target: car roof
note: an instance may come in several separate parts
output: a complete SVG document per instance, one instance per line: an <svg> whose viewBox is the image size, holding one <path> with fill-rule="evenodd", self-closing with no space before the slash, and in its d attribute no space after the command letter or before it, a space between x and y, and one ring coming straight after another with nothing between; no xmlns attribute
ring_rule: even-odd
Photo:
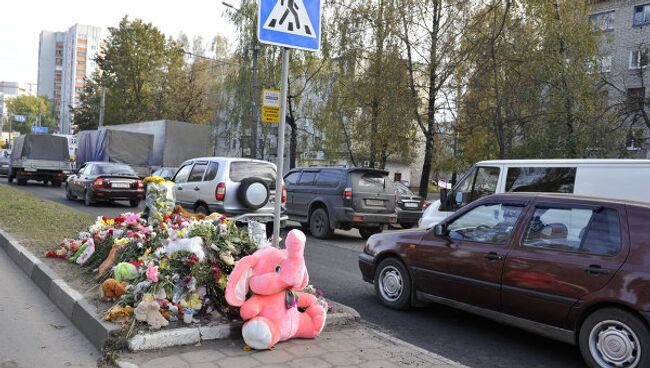
<svg viewBox="0 0 650 368"><path fill-rule="evenodd" d="M204 157L198 157L186 160L182 163L184 164L195 161L215 161L223 163L238 162L255 162L259 163L268 164L275 166L275 164L271 162L267 161L253 159L247 158L225 157L206 156Z"/></svg>
<svg viewBox="0 0 650 368"><path fill-rule="evenodd" d="M88 161L84 163L84 165L88 164L103 165L124 165L129 166L128 164L122 163L109 162L101 161Z"/></svg>
<svg viewBox="0 0 650 368"><path fill-rule="evenodd" d="M507 193L495 194L484 198L490 198L500 200L507 200L511 199L520 200L531 200L535 199L540 200L548 200L560 202L570 202L574 201L589 202L596 204L620 204L644 207L646 208L650 208L650 203L626 200L622 200L589 196L584 196L566 193L554 193L520 192L511 192Z"/></svg>
<svg viewBox="0 0 650 368"><path fill-rule="evenodd" d="M477 166L498 165L510 165L514 166L531 165L575 165L579 164L584 165L601 165L605 164L610 165L628 165L632 164L639 165L650 165L650 160L644 159L528 159L518 160L489 160L481 161L476 164Z"/></svg>
<svg viewBox="0 0 650 368"><path fill-rule="evenodd" d="M309 166L305 167L296 167L290 171L307 170L321 170L325 169L330 170L335 170L348 172L359 171L370 171L383 173L388 174L388 172L384 170L374 168L358 167L350 167L328 166Z"/></svg>

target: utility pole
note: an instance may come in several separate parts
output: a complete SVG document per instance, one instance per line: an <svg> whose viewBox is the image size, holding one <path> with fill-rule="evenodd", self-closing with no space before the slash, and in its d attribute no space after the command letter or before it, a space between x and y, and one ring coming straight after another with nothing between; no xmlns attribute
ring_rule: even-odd
<svg viewBox="0 0 650 368"><path fill-rule="evenodd" d="M99 121L98 125L100 128L103 127L104 123L104 117L105 103L106 89L103 87L101 87L100 106L99 117Z"/></svg>

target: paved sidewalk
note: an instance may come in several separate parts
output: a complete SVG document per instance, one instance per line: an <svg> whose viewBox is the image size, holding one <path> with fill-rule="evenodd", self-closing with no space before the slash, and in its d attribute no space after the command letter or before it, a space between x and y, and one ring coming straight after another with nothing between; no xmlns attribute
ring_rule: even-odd
<svg viewBox="0 0 650 368"><path fill-rule="evenodd" d="M429 352L377 331L363 324L356 324L350 327L327 330L316 340L300 340L296 339L280 343L271 351L243 351L243 340L226 340L206 342L200 346L181 347L156 351L122 354L117 360L119 368L205 368L209 367L234 368L242 368L263 367L267 368L308 367L312 368L345 367L391 368L397 367L457 368L463 366L438 355Z"/></svg>

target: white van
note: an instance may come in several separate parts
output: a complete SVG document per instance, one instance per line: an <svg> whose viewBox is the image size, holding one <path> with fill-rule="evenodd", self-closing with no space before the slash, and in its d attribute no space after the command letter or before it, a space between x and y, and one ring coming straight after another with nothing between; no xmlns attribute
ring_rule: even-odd
<svg viewBox="0 0 650 368"><path fill-rule="evenodd" d="M465 174L451 190L441 189L441 197L427 208L419 222L419 228L430 228L463 206L482 197L496 193L513 192L537 192L572 193L577 195L645 202L650 202L650 160L598 159L561 159L559 160L501 160L483 161L476 164Z"/></svg>

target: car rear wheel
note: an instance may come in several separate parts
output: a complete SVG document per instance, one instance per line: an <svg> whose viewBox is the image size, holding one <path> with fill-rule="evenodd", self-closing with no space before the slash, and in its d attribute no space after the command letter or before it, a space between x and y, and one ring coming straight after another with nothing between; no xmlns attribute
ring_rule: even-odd
<svg viewBox="0 0 650 368"><path fill-rule="evenodd" d="M17 180L17 184L22 186L27 184L27 179L22 178L18 178Z"/></svg>
<svg viewBox="0 0 650 368"><path fill-rule="evenodd" d="M614 308L605 308L596 311L586 318L579 331L579 347L585 361L591 368L638 368L650 366L650 332L642 320L635 315L622 309Z"/></svg>
<svg viewBox="0 0 650 368"><path fill-rule="evenodd" d="M206 216L210 214L210 212L207 206L205 205L200 205L196 207L195 211L197 214L201 214L206 215Z"/></svg>
<svg viewBox="0 0 650 368"><path fill-rule="evenodd" d="M376 295L377 295L381 303L390 308L399 310L404 309L410 306L411 290L411 283L410 276L403 263L395 258L386 258L380 262L376 269L374 282Z"/></svg>
<svg viewBox="0 0 650 368"><path fill-rule="evenodd" d="M62 181L58 179L55 179L51 181L51 185L54 187L61 187L62 183Z"/></svg>
<svg viewBox="0 0 650 368"><path fill-rule="evenodd" d="M358 229L360 234L363 239L367 239L371 236L378 233L382 232L382 231L381 227L367 227L365 228L360 228Z"/></svg>
<svg viewBox="0 0 650 368"><path fill-rule="evenodd" d="M84 205L87 206L91 206L94 202L92 198L92 193L88 190L87 189L84 193Z"/></svg>
<svg viewBox="0 0 650 368"><path fill-rule="evenodd" d="M330 226L328 214L324 208L318 208L311 214L309 224L310 231L313 236L319 239L325 239L330 238L333 234L333 230Z"/></svg>
<svg viewBox="0 0 650 368"><path fill-rule="evenodd" d="M137 207L139 205L140 201L138 200L129 200L130 207Z"/></svg>

